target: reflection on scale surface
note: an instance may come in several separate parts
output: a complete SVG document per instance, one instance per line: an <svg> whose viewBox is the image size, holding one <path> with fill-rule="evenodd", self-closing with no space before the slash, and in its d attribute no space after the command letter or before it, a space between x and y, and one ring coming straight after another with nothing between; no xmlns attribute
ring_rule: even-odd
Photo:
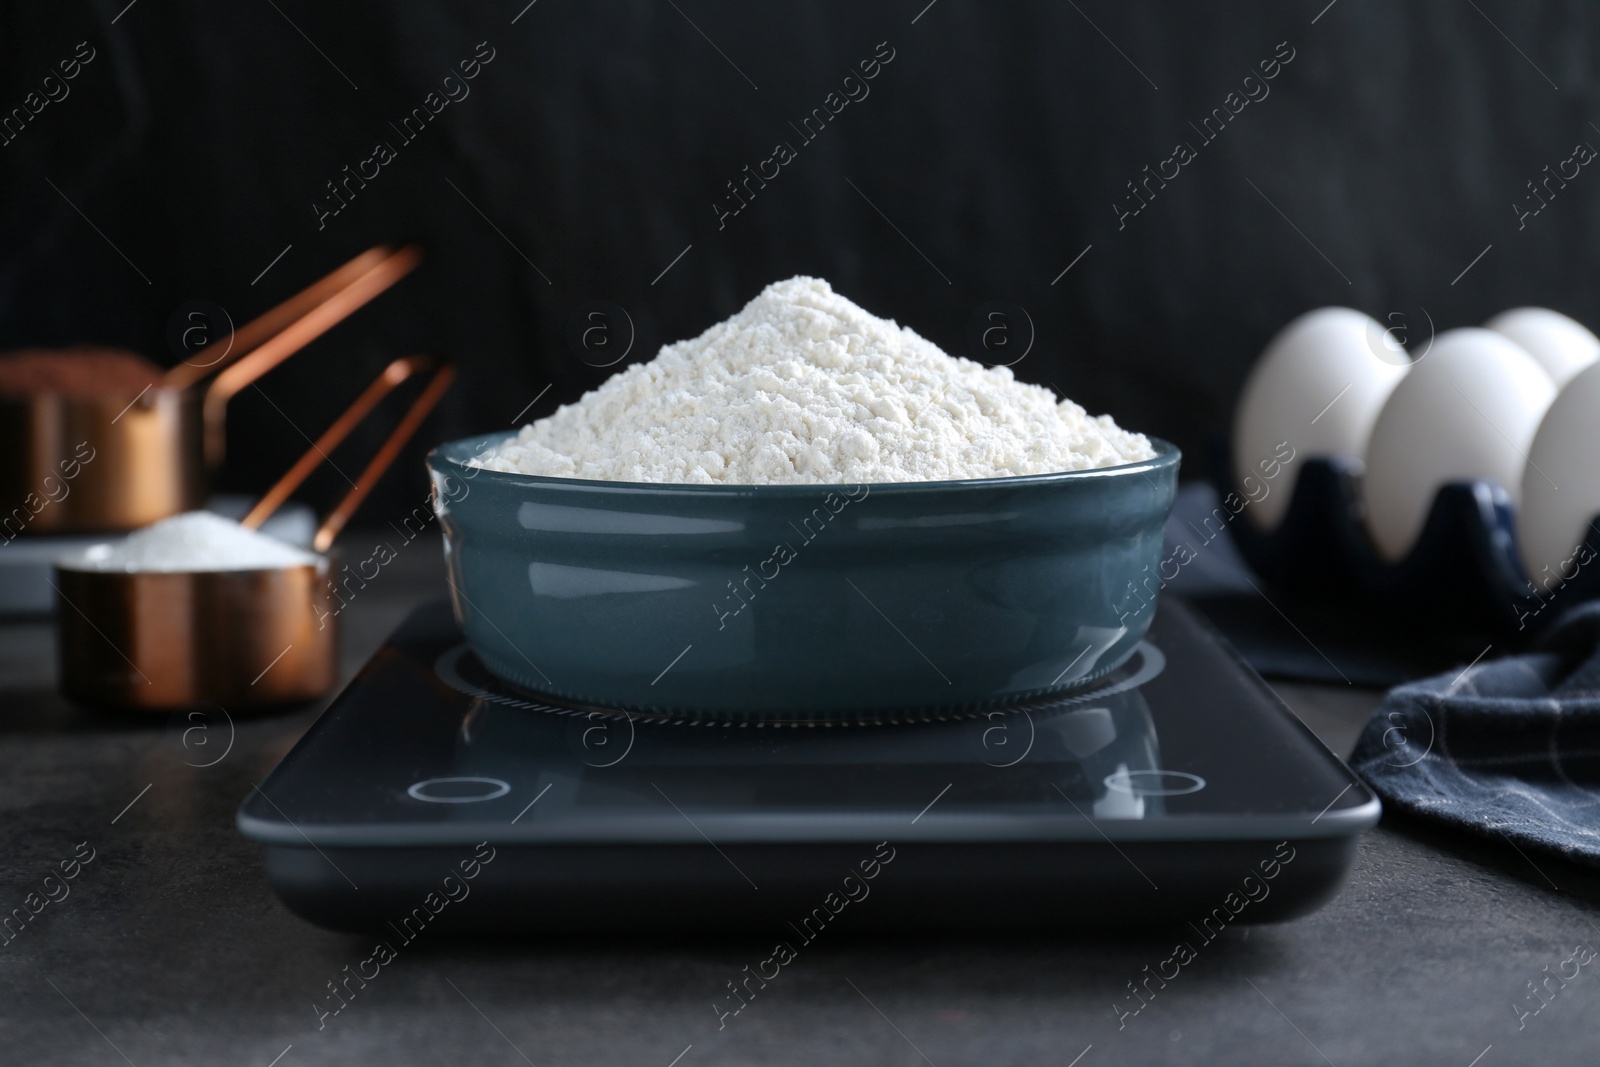
<svg viewBox="0 0 1600 1067"><path fill-rule="evenodd" d="M940 719L872 725L809 723L762 726L747 722L650 721L647 717L556 707L493 678L462 645L440 656L435 670L450 687L473 696L456 737L450 774L466 781L495 780L511 763L538 776L532 787L566 810L602 816L667 796L682 809L844 812L883 807L898 798L933 798L947 811L967 806L1076 807L1081 814L1110 819L1140 819L1161 814L1165 794L1194 792L1205 783L1198 775L1163 771L1154 720L1139 687L1162 672L1166 657L1147 641L1125 666L1062 700L1000 711L976 712ZM463 789L489 793L488 787L463 785Z"/></svg>

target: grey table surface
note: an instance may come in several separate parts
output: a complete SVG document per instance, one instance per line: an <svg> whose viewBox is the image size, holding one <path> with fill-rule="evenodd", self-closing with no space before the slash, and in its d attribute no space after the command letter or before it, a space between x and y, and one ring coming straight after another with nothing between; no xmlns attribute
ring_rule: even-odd
<svg viewBox="0 0 1600 1067"><path fill-rule="evenodd" d="M15 908L86 841L96 857L15 939L0 946L0 1064L187 1064L298 1067L314 1064L612 1064L647 1067L723 1064L1296 1064L1437 1064L1457 1067L1596 1062L1600 974L1584 967L1539 1014L1520 1019L1515 1008L1582 943L1600 943L1600 873L1390 815L1362 841L1355 871L1339 896L1315 914L1283 925L1229 928L1137 1015L1119 1021L1114 1006L1133 980L1170 954L1172 935L862 938L821 939L720 1031L713 1000L769 938L417 942L320 1028L316 1007L330 979L369 954L371 939L321 930L288 913L266 886L258 847L234 831L235 807L316 718L317 707L238 721L232 749L221 759L179 724L76 710L56 695L50 625L16 620L0 624L0 912ZM345 609L343 672L348 678L414 604L446 592L437 546L419 543L403 553ZM1341 687L1279 685L1283 698L1336 751L1347 754L1380 693Z"/></svg>

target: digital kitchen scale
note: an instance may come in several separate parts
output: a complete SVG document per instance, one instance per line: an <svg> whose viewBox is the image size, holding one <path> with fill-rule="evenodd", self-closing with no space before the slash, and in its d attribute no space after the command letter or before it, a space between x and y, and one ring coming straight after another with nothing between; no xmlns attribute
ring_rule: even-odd
<svg viewBox="0 0 1600 1067"><path fill-rule="evenodd" d="M1164 599L1146 641L1124 666L1063 698L989 713L906 715L875 722L670 719L576 707L515 688L487 673L467 648L444 602L417 609L238 811L239 830L264 845L268 880L287 905L308 920L340 930L408 929L422 922L460 932L807 930L826 920L864 929L1016 930L1274 921L1310 911L1333 896L1354 859L1357 835L1377 822L1380 803L1192 610Z"/></svg>

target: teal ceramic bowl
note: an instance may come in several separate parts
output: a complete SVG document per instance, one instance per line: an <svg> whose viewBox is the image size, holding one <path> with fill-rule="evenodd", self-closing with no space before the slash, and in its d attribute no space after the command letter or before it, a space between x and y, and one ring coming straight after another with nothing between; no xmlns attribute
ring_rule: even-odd
<svg viewBox="0 0 1600 1067"><path fill-rule="evenodd" d="M1153 612L1165 522L1174 500L1180 452L1162 440L1152 460L1110 468L1003 479L838 486L720 486L605 482L529 476L471 467L467 461L506 439L498 434L442 444L427 456L457 618L472 649L491 672L523 688L597 708L715 718L845 718L901 711L973 711L1001 707L1071 689L1118 667L1141 641Z"/></svg>

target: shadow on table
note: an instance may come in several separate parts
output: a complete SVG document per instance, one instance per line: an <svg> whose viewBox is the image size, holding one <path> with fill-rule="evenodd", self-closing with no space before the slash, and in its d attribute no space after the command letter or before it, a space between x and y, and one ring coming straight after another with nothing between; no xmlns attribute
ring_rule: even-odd
<svg viewBox="0 0 1600 1067"><path fill-rule="evenodd" d="M1600 913L1600 868L1545 852L1534 852L1516 845L1507 839L1487 837L1409 813L1390 809L1383 814L1380 829L1394 832L1421 846L1447 851L1458 858L1478 865L1539 890L1575 899Z"/></svg>
<svg viewBox="0 0 1600 1067"><path fill-rule="evenodd" d="M93 708L68 701L53 689L30 688L0 690L0 737L33 734L130 735L159 733L175 726L181 729L185 716L194 713L215 720L220 718L216 706L168 711L137 711ZM241 725L278 720L290 720L321 709L329 701L320 700L273 707L235 710L228 713L232 720Z"/></svg>

